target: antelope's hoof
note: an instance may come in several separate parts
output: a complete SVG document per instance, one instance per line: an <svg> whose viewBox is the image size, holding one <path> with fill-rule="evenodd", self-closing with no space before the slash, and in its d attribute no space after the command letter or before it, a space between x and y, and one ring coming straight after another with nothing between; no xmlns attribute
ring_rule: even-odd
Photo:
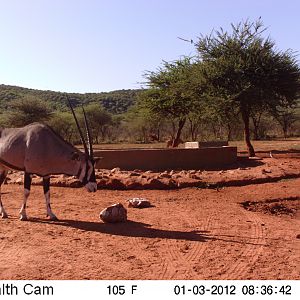
<svg viewBox="0 0 300 300"><path fill-rule="evenodd" d="M20 220L23 221L27 221L28 219L26 215L20 215Z"/></svg>
<svg viewBox="0 0 300 300"><path fill-rule="evenodd" d="M59 221L59 219L54 215L51 216L47 215L47 217L48 217L50 221Z"/></svg>

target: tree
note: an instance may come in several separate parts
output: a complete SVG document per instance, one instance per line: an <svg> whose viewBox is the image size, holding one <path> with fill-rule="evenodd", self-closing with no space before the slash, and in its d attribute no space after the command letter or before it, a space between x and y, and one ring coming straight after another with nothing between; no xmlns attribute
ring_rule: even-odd
<svg viewBox="0 0 300 300"><path fill-rule="evenodd" d="M191 58L185 57L185 58L172 62L164 62L162 67L161 67L155 72L149 72L145 75L149 89L145 90L143 94L140 97L140 102L152 113L156 115L160 115L166 118L170 118L172 121L177 123L176 133L174 137L172 147L177 147L179 143L182 130L186 122L188 114L194 109L199 97L194 88L195 87L193 73L194 75L194 64Z"/></svg>
<svg viewBox="0 0 300 300"><path fill-rule="evenodd" d="M69 142L78 142L81 140L80 139L73 115L69 112L55 112L47 123L60 135Z"/></svg>
<svg viewBox="0 0 300 300"><path fill-rule="evenodd" d="M288 138L288 133L292 127L293 124L297 122L300 118L296 113L294 108L292 107L277 107L271 111L271 114L281 127L284 137L284 138Z"/></svg>
<svg viewBox="0 0 300 300"><path fill-rule="evenodd" d="M300 70L295 57L293 53L289 50L283 52L276 50L274 42L269 38L263 38L262 35L265 29L260 19L252 23L247 20L236 25L231 25L232 29L231 33L223 30L222 28L208 36L201 36L196 44L199 55L199 65L202 73L206 80L207 88L206 92L209 96L223 99L223 105L236 107L241 115L244 125L244 136L248 151L249 156L255 156L255 152L250 140L250 116L254 109L267 110L283 104L291 106L295 103L300 90Z"/></svg>
<svg viewBox="0 0 300 300"><path fill-rule="evenodd" d="M32 96L25 96L22 98L17 100L11 101L10 106L10 110L7 117L7 122L9 126L16 127L21 127L29 124L35 122L44 122L50 119L52 111L48 104L36 97Z"/></svg>
<svg viewBox="0 0 300 300"><path fill-rule="evenodd" d="M96 103L92 103L84 107L88 120L91 131L91 134L96 143L99 143L100 139L105 140L107 134L108 128L112 123L112 118L111 114L106 111L100 104ZM81 122L83 124L82 112L82 108L78 108L78 116L80 116Z"/></svg>

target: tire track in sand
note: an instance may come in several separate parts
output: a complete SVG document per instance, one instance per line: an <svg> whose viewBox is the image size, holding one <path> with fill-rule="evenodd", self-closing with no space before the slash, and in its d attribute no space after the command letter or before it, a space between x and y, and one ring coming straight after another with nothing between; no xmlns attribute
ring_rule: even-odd
<svg viewBox="0 0 300 300"><path fill-rule="evenodd" d="M239 239L240 245L244 247L240 252L236 260L222 275L220 279L240 280L247 279L247 274L263 250L266 244L265 235L265 230L261 224L261 220L255 213L251 212L242 212L249 221L251 221L251 234L246 240L244 244Z"/></svg>
<svg viewBox="0 0 300 300"><path fill-rule="evenodd" d="M164 253L164 260L161 268L162 272L159 275L158 279L174 279L177 275L179 277L175 279L186 279L187 275L193 273L193 267L195 263L203 254L208 246L205 240L205 232L210 230L214 225L213 219L211 215L206 215L206 218L198 222L194 214L188 214L181 209L178 217L188 224L188 227L193 228L201 228L199 235L200 240L187 240L187 249L183 249L183 244L171 239L167 239L167 247ZM201 231L204 231L203 237L203 241L201 241ZM197 233L197 230L195 230L195 238Z"/></svg>

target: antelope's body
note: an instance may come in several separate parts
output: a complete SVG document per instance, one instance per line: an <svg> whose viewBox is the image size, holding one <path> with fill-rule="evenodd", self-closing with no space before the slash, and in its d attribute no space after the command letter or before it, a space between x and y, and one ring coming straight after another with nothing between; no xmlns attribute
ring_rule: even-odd
<svg viewBox="0 0 300 300"><path fill-rule="evenodd" d="M36 174L42 177L53 174L58 174L77 175L79 164L69 158L76 154L84 160L84 154L79 151L73 146L65 141L59 136L49 127L45 125L37 123L34 123L21 128L14 128L4 129L0 131L0 164L10 169L24 171L31 174Z"/></svg>
<svg viewBox="0 0 300 300"><path fill-rule="evenodd" d="M78 177L80 181L84 184L89 192L95 192L97 188L92 150L92 146L89 141L90 151L87 147L72 107L71 108L85 149L85 153L83 153L67 142L52 130L49 126L38 123L34 123L21 128L12 128L0 129L0 214L4 219L8 216L3 206L1 199L1 185L4 181L7 175L8 170L15 170L24 171L24 197L23 204L20 211L20 220L27 220L26 209L26 203L30 192L31 180L31 175L35 174L43 177L43 184L47 213L51 220L57 219L51 209L50 200L50 175L57 174L64 174ZM88 142L90 139L89 130L87 126L87 122L85 122L88 135Z"/></svg>

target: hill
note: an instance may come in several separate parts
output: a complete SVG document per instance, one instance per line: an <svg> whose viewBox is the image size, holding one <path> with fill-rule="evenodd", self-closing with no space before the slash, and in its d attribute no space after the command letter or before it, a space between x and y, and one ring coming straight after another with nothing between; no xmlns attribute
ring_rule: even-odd
<svg viewBox="0 0 300 300"><path fill-rule="evenodd" d="M116 91L96 93L87 93L83 94L77 93L68 93L72 103L75 107L81 103L86 104L93 102L100 102L105 109L110 112L114 114L118 114L126 112L130 106L132 106L136 101L137 95L141 90L116 90ZM21 98L25 96L33 96L48 102L53 109L62 111L67 109L66 101L65 97L66 93L56 92L47 90L47 91L32 89L24 88L22 87L5 85L1 84L0 87L0 109L7 109L9 106L11 101Z"/></svg>

